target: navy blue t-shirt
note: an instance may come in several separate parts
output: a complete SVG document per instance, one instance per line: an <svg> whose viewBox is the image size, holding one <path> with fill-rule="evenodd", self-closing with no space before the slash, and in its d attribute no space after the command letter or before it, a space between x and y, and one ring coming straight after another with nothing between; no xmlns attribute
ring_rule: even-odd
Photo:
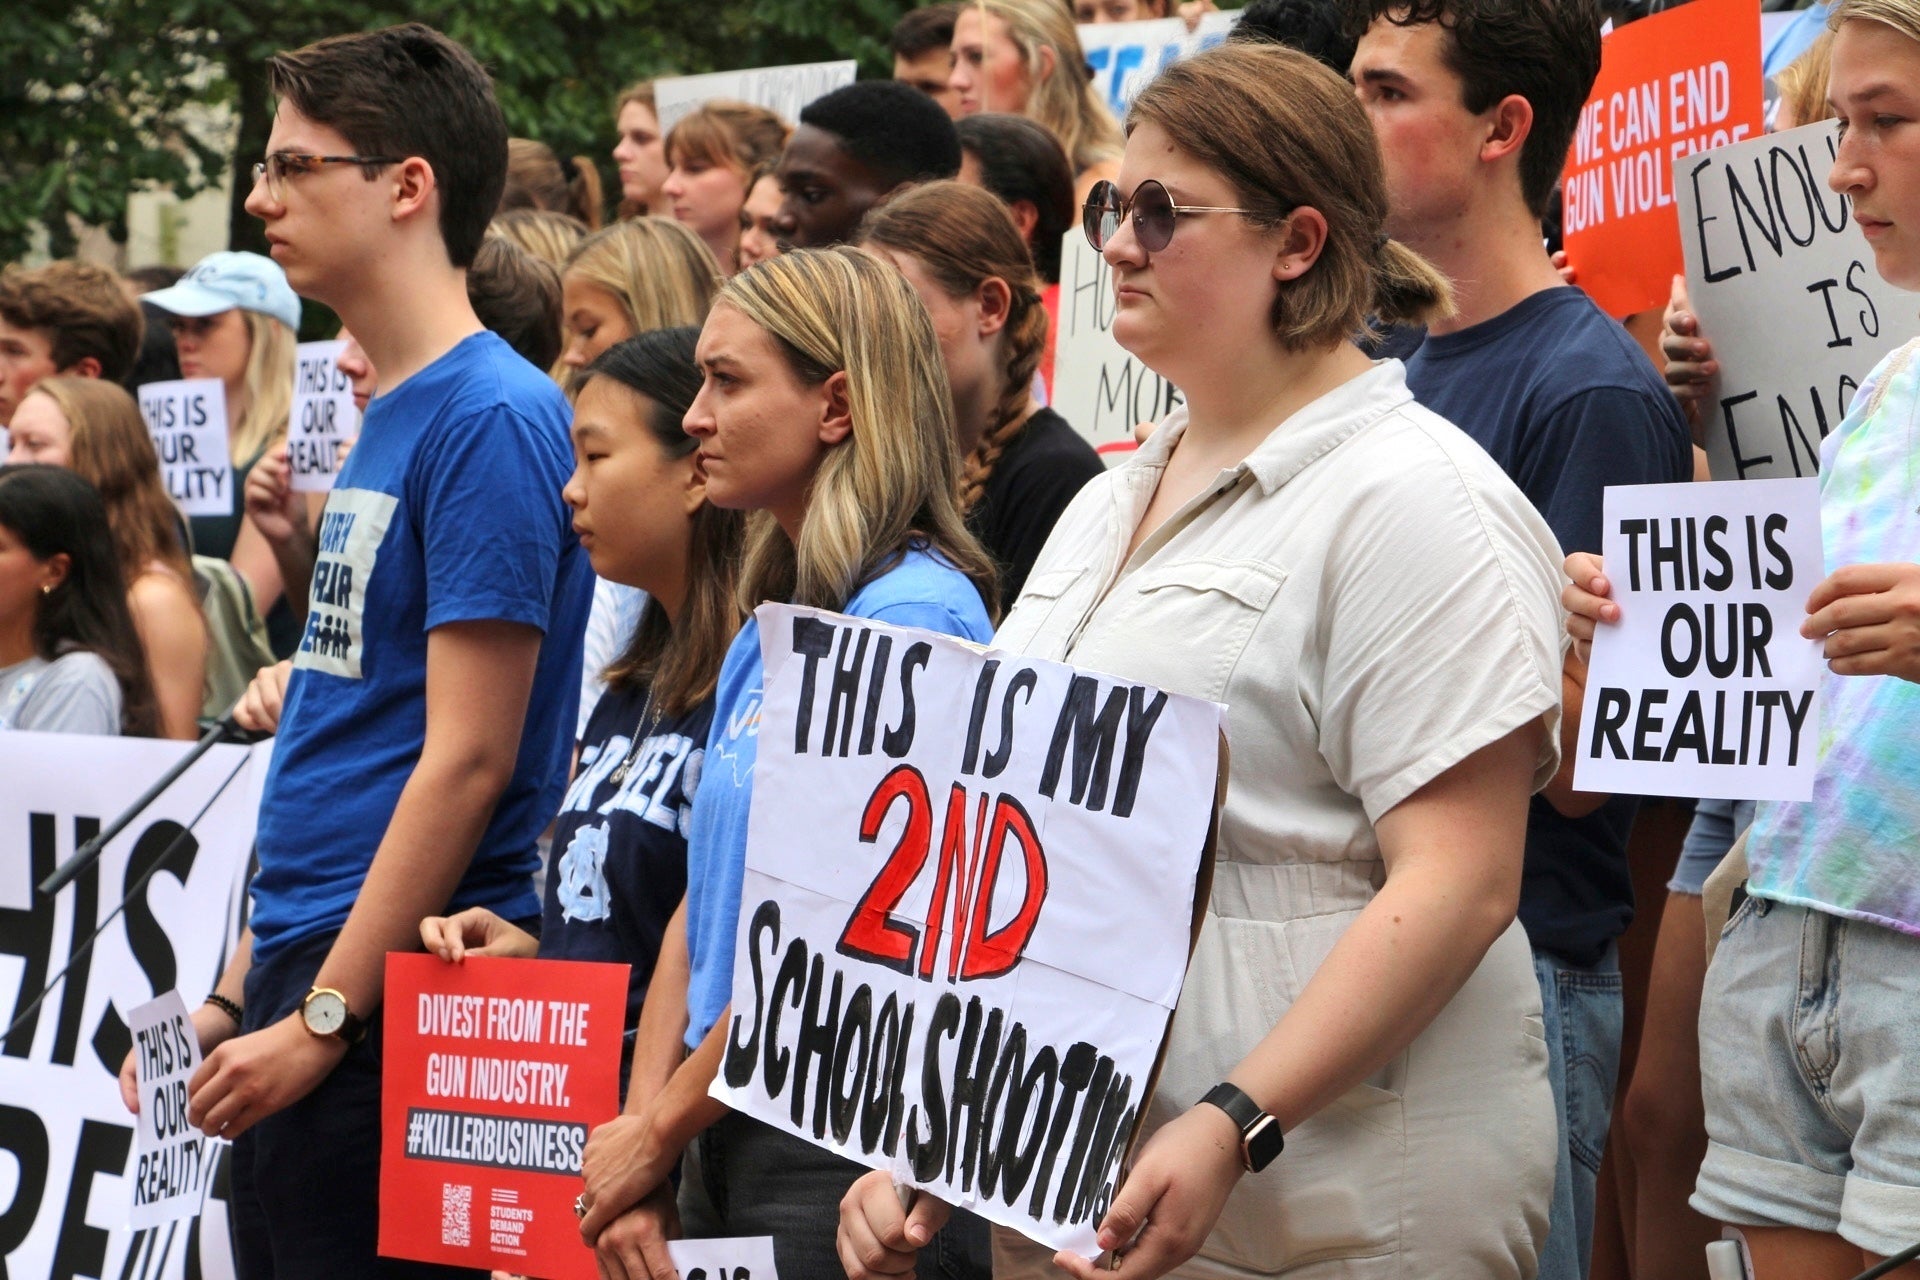
<svg viewBox="0 0 1920 1280"><path fill-rule="evenodd" d="M1534 294L1499 316L1454 334L1429 335L1406 360L1408 384L1419 402L1453 422L1483 446L1539 510L1566 552L1601 550L1603 491L1609 485L1682 482L1692 478L1691 437L1676 401L1639 345L1577 288L1557 287ZM1617 795L1587 818L1566 819L1537 795L1530 810L1520 916L1534 947L1577 965L1595 964L1632 919L1632 891L1625 849L1638 801Z"/></svg>
<svg viewBox="0 0 1920 1280"><path fill-rule="evenodd" d="M323 509L306 631L295 656L259 818L252 922L256 962L294 943L337 931L345 921L422 750L426 724L426 659L429 630L452 623L501 620L536 627L544 634L514 770L446 911L482 905L511 920L535 915L536 840L556 809L567 773L592 576L560 493L572 470L568 405L553 383L490 331L475 334L368 406L360 435Z"/></svg>
<svg viewBox="0 0 1920 1280"><path fill-rule="evenodd" d="M648 706L647 690L608 689L597 705L582 738L578 769L555 824L539 951L540 957L630 964L626 1029L635 1028L667 925L685 892L687 877L687 831L714 707L711 697L678 716L659 715Z"/></svg>

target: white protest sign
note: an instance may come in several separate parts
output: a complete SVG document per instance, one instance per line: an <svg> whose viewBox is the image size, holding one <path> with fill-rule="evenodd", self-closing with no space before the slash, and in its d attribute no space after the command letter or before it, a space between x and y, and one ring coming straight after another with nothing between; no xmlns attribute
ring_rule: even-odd
<svg viewBox="0 0 1920 1280"><path fill-rule="evenodd" d="M674 1240L667 1243L669 1255L681 1280L777 1280L772 1236Z"/></svg>
<svg viewBox="0 0 1920 1280"><path fill-rule="evenodd" d="M1826 186L1838 140L1830 120L1679 159L1674 172L1690 301L1721 370L1702 405L1704 435L1715 479L1745 479L1815 475L1821 441L1845 416L1854 392L1880 358L1912 334L1920 297L1886 285L1875 269L1872 249L1852 215L1851 200Z"/></svg>
<svg viewBox="0 0 1920 1280"><path fill-rule="evenodd" d="M10 853L0 864L0 1028L11 1023L64 966L73 966L40 1007L0 1044L0 1251L0 1263L11 1276L136 1276L151 1280L215 1280L232 1276L224 1185L217 1178L199 1220L130 1231L136 1121L121 1100L117 1074L134 1041L129 1026L132 1011L169 989L196 1006L223 970L246 916L245 880L257 809L249 772L264 768L265 757L234 746L215 747L108 846L100 862L51 899L34 887L189 749L189 743L16 732L0 736L0 846ZM126 907L88 951L79 945L122 902ZM174 854L166 850L211 799L212 803Z"/></svg>
<svg viewBox="0 0 1920 1280"><path fill-rule="evenodd" d="M858 65L854 60L847 60L717 72L655 80L654 87L657 114L663 134L670 132L680 119L704 102L720 99L744 102L766 108L790 123L796 122L801 109L824 94L853 83Z"/></svg>
<svg viewBox="0 0 1920 1280"><path fill-rule="evenodd" d="M1185 401L1177 389L1122 348L1111 333L1117 309L1110 268L1077 227L1063 237L1060 296L1051 407L1093 445L1111 467L1135 449L1134 427L1139 422L1156 422Z"/></svg>
<svg viewBox="0 0 1920 1280"><path fill-rule="evenodd" d="M1181 58L1222 43L1241 14L1237 11L1206 13L1197 29L1190 32L1183 19L1175 18L1119 23L1081 24L1076 30L1097 91L1117 117L1123 119L1133 97L1168 65Z"/></svg>
<svg viewBox="0 0 1920 1280"><path fill-rule="evenodd" d="M138 404L151 434L167 492L187 516L230 516L235 510L229 443L229 429L224 385L219 379L192 379L146 384L137 389Z"/></svg>
<svg viewBox="0 0 1920 1280"><path fill-rule="evenodd" d="M179 991L173 990L128 1012L128 1028L133 1038L141 1110L137 1116L131 1226L139 1230L199 1214L212 1171L208 1139L187 1121L188 1084L202 1060L197 1035Z"/></svg>
<svg viewBox="0 0 1920 1280"><path fill-rule="evenodd" d="M326 491L332 488L342 445L356 436L360 425L350 379L338 369L338 361L347 344L342 340L298 344L296 348L295 388L289 423L288 446L292 488L296 491Z"/></svg>
<svg viewBox="0 0 1920 1280"><path fill-rule="evenodd" d="M1807 800L1812 794L1819 731L1818 690L1824 668L1821 643L1799 635L1807 598L1824 573L1817 479L1607 487L1602 552L1621 621L1597 627L1583 705L1574 787L1583 791L1735 799Z"/></svg>
<svg viewBox="0 0 1920 1280"><path fill-rule="evenodd" d="M1096 1227L1111 1200L1186 971L1196 890L1216 794L1223 707L926 632L785 605L758 609L765 673L727 1046L712 1094L732 1107L1056 1247L1094 1256Z"/></svg>

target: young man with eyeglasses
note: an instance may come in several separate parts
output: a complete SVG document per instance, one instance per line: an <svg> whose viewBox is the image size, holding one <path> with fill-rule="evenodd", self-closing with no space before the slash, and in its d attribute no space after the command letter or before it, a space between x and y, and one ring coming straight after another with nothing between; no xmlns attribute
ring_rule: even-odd
<svg viewBox="0 0 1920 1280"><path fill-rule="evenodd" d="M1567 552L1599 550L1603 493L1609 485L1685 481L1693 472L1686 422L1650 360L1622 328L1553 270L1542 241L1541 219L1600 63L1599 14L1588 0L1371 0L1350 73L1381 147L1389 198L1388 232L1434 262L1453 281L1457 314L1400 343L1414 397L1476 438L1532 501ZM1616 942L1633 915L1626 848L1637 801L1572 793L1573 745L1563 740L1563 771L1531 805L1519 915L1529 935L1541 990L1562 1141L1550 1225L1538 1275L1544 1280L1572 1280L1588 1273L1598 1164L1607 1135L1622 1038L1623 1008ZM1572 660L1562 682L1565 705L1578 709L1586 669ZM1576 730L1578 716L1567 715L1562 736Z"/></svg>
<svg viewBox="0 0 1920 1280"><path fill-rule="evenodd" d="M413 24L331 39L273 58L269 70L279 105L247 209L264 220L271 252L297 291L336 310L380 373L380 386L320 520L306 633L292 662L261 673L240 709L246 727L279 730L261 807L251 930L209 1004L194 1016L208 1058L190 1085L189 1118L207 1132L234 1138L233 1217L241 1277L437 1276L462 1272L377 1258L381 1007L385 953L418 948L419 920L479 904L515 921L537 918L535 839L557 807L565 778L591 579L560 492L572 468L566 403L552 383L479 323L465 280L506 177L506 128L486 74L465 50L429 28Z"/></svg>

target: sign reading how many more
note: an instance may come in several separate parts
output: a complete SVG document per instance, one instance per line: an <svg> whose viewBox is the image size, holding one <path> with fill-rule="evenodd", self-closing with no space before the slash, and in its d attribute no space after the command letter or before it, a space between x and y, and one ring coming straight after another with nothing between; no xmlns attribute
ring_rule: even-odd
<svg viewBox="0 0 1920 1280"><path fill-rule="evenodd" d="M219 379L194 379L144 384L137 391L139 407L150 432L168 493L187 516L230 516L235 510L225 387Z"/></svg>
<svg viewBox="0 0 1920 1280"><path fill-rule="evenodd" d="M663 135L671 131L680 119L704 102L721 99L744 102L769 109L790 124L797 122L800 110L817 98L854 82L858 63L851 60L727 71L659 79L654 82L656 109Z"/></svg>
<svg viewBox="0 0 1920 1280"><path fill-rule="evenodd" d="M340 464L341 447L356 436L360 425L350 380L338 367L338 361L347 344L344 340L298 344L296 348L296 379L289 424L288 447L292 489L296 491L330 491Z"/></svg>
<svg viewBox="0 0 1920 1280"><path fill-rule="evenodd" d="M1621 615L1619 623L1597 627L1583 705L1574 786L1582 791L1737 799L1808 800L1817 766L1818 690L1824 668L1821 643L1798 634L1809 594L1824 577L1818 482L1812 478L1760 480L1714 485L1684 484L1611 486L1604 492L1603 557Z"/></svg>
<svg viewBox="0 0 1920 1280"><path fill-rule="evenodd" d="M1121 347L1111 333L1117 310L1110 268L1077 227L1066 234L1063 241L1058 326L1051 406L1096 448L1110 467L1135 450L1134 426L1142 422L1156 422L1184 402L1178 390Z"/></svg>
<svg viewBox="0 0 1920 1280"><path fill-rule="evenodd" d="M1185 974L1221 768L1223 707L1060 665L969 645L941 636L787 605L758 609L765 677L726 1049L712 1093L729 1106L1057 1248L1094 1256L1097 1224L1111 1202Z"/></svg>
<svg viewBox="0 0 1920 1280"><path fill-rule="evenodd" d="M1851 200L1826 186L1838 144L1835 124L1822 122L1679 160L1676 169L1690 305L1721 369L1702 406L1702 425L1715 479L1810 476L1817 472L1820 441L1844 418L1855 391L1877 362L1911 333L1920 297L1888 285L1876 272L1872 249L1852 215Z"/></svg>
<svg viewBox="0 0 1920 1280"><path fill-rule="evenodd" d="M1582 288L1608 313L1619 317L1664 304L1682 260L1672 172L1682 157L1761 134L1764 116L1758 10L1749 0L1697 0L1616 29L1604 38L1602 68L1581 114L1563 182L1562 222L1566 252Z"/></svg>

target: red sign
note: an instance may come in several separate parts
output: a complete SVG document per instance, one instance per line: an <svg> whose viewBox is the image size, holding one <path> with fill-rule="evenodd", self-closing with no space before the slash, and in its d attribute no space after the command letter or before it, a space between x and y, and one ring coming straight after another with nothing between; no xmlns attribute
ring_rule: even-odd
<svg viewBox="0 0 1920 1280"><path fill-rule="evenodd" d="M572 1205L582 1188L580 1162L589 1129L618 1114L619 1070L629 976L627 965L472 957L453 965L429 955L390 953L386 970L379 1251L384 1256L517 1273L547 1280L598 1280L593 1252L581 1242Z"/></svg>
<svg viewBox="0 0 1920 1280"><path fill-rule="evenodd" d="M1582 114L1563 178L1563 228L1565 247L1578 282L1602 308L1617 318L1665 304L1673 276L1684 272L1672 174L1677 159L1761 134L1764 128L1759 11L1751 0L1695 0L1615 30L1604 39L1602 67Z"/></svg>

